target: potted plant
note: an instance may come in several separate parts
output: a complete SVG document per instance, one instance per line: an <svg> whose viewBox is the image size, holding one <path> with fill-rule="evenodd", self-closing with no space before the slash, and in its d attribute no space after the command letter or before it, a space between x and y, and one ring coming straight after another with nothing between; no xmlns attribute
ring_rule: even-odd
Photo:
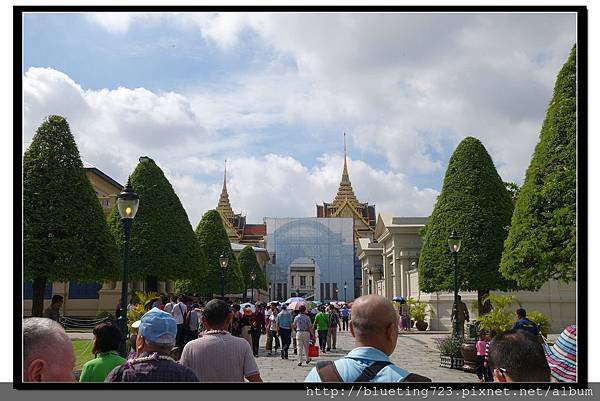
<svg viewBox="0 0 600 401"><path fill-rule="evenodd" d="M510 329L512 326L514 319L513 312L506 309L509 306L518 301L514 296L507 296L491 295L484 297L484 302L488 300L492 303L493 309L489 312L478 317L477 316L476 323L479 330L483 330L490 334L491 338L497 334Z"/></svg>
<svg viewBox="0 0 600 401"><path fill-rule="evenodd" d="M440 352L440 367L450 368L457 369L462 369L463 365L463 359L460 352L460 347L462 343L462 338L458 338L448 335L448 336L435 339L436 343L436 347Z"/></svg>
<svg viewBox="0 0 600 401"><path fill-rule="evenodd" d="M426 310L427 304L420 302L415 302L412 306L410 310L410 317L415 321L415 325L419 331L425 331L429 324L425 321L426 315Z"/></svg>

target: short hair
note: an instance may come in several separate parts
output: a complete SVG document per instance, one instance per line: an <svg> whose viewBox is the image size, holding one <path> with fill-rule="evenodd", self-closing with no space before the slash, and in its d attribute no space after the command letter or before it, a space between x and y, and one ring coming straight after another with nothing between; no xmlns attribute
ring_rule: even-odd
<svg viewBox="0 0 600 401"><path fill-rule="evenodd" d="M64 299L62 295L56 294L54 295L53 295L51 299L51 303L54 304L58 302L62 302Z"/></svg>
<svg viewBox="0 0 600 401"><path fill-rule="evenodd" d="M544 351L536 336L523 330L509 330L495 336L490 343L489 350L488 362L491 369L503 368L514 382L546 382L550 381L550 369L548 365Z"/></svg>
<svg viewBox="0 0 600 401"><path fill-rule="evenodd" d="M207 303L205 307L203 312L203 316L206 320L208 324L212 325L218 325L224 323L228 315L231 311L230 307L225 301L217 299L213 299Z"/></svg>
<svg viewBox="0 0 600 401"><path fill-rule="evenodd" d="M323 312L325 310L325 306L324 305L320 305L318 309L319 311Z"/></svg>
<svg viewBox="0 0 600 401"><path fill-rule="evenodd" d="M25 367L34 359L44 352L48 351L54 347L56 342L64 341L68 339L63 327L57 322L48 318L31 317L23 320L23 360Z"/></svg>
<svg viewBox="0 0 600 401"><path fill-rule="evenodd" d="M93 353L101 353L105 352L118 350L119 347L123 339L122 331L116 326L112 324L108 323L101 323L94 328L92 332L96 337Z"/></svg>
<svg viewBox="0 0 600 401"><path fill-rule="evenodd" d="M300 313L304 313L306 310L306 306L304 305L300 305L298 309Z"/></svg>
<svg viewBox="0 0 600 401"><path fill-rule="evenodd" d="M241 310L239 309L241 309L239 304L235 303L236 304L233 304L231 308L234 310L239 311Z"/></svg>
<svg viewBox="0 0 600 401"><path fill-rule="evenodd" d="M171 343L157 343L149 341L145 338L142 335L141 337L145 339L144 340L145 344L153 349L162 351L166 353L168 353L172 350L176 343L174 339Z"/></svg>
<svg viewBox="0 0 600 401"><path fill-rule="evenodd" d="M526 310L522 308L518 308L516 311L516 313L519 317L524 318L526 317Z"/></svg>

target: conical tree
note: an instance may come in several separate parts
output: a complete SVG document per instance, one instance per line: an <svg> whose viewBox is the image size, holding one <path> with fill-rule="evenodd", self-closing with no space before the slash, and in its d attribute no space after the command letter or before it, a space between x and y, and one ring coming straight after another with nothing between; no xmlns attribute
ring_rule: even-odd
<svg viewBox="0 0 600 401"><path fill-rule="evenodd" d="M244 280L237 260L232 250L230 242L219 212L213 209L208 211L204 214L195 231L199 243L206 257L207 267L200 278L204 286L204 292L211 295L221 293L221 274L224 273L224 287L225 293L241 293L244 289ZM221 269L218 258L222 255L228 257L229 261L227 268Z"/></svg>
<svg viewBox="0 0 600 401"><path fill-rule="evenodd" d="M244 280L244 290L243 295L247 294L247 290L250 288L267 290L267 285L266 278L257 260L256 254L252 247L248 245L242 250L238 256L238 260ZM251 280L251 275L253 272L255 276L255 280Z"/></svg>
<svg viewBox="0 0 600 401"><path fill-rule="evenodd" d="M51 115L41 124L23 158L23 206L24 210L23 239L24 280L33 280L33 297L32 316L41 316L43 312L43 295L46 284L53 281L100 281L114 279L118 276L119 260L118 250L108 230L101 205L90 182L86 176L75 141L66 120L62 116Z"/></svg>
<svg viewBox="0 0 600 401"><path fill-rule="evenodd" d="M567 282L576 280L576 79L576 49L574 45L568 60L559 73L555 84L554 93L541 130L539 142L536 147L516 204L510 231L505 243L500 269L501 273L506 277L517 281L520 286L537 291L547 280L555 279Z"/></svg>
<svg viewBox="0 0 600 401"><path fill-rule="evenodd" d="M418 266L420 287L425 292L453 291L453 265L447 238L454 228L463 240L459 255L459 289L463 291L478 291L478 310L483 313L482 298L491 290L505 290L514 288L514 284L500 275L498 270L504 241L508 232L513 206L510 195L497 172L490 156L480 141L472 137L466 137L457 147L450 159L441 192L424 232L424 238Z"/></svg>
<svg viewBox="0 0 600 401"><path fill-rule="evenodd" d="M130 177L133 188L139 196L139 208L132 225L129 256L129 277L134 280L147 280L151 281L162 280L191 279L201 274L205 269L205 262L186 213L172 186L156 163L148 157L142 157ZM123 226L116 206L111 212L108 220L110 229L119 246L123 249Z"/></svg>

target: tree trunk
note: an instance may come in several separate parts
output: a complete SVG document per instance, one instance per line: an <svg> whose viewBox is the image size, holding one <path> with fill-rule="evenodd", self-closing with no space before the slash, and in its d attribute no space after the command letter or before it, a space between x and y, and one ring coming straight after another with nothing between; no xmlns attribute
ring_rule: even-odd
<svg viewBox="0 0 600 401"><path fill-rule="evenodd" d="M477 301L478 307L478 312L479 316L480 316L491 311L491 304L489 300L485 301L487 302L483 302L484 298L489 295L490 290L488 289L484 289L482 290L478 290L477 293L478 297Z"/></svg>
<svg viewBox="0 0 600 401"><path fill-rule="evenodd" d="M46 286L47 278L45 277L37 277L33 279L32 288L32 317L42 317L44 308L44 291Z"/></svg>

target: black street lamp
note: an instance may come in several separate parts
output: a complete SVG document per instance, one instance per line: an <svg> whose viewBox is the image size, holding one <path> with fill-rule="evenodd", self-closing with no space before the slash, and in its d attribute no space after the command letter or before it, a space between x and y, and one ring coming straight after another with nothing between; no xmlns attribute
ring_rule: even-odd
<svg viewBox="0 0 600 401"><path fill-rule="evenodd" d="M254 282L256 278L256 274L253 270L250 274L250 279L252 283L251 301L253 304L254 302Z"/></svg>
<svg viewBox="0 0 600 401"><path fill-rule="evenodd" d="M347 301L347 283L345 280L344 285L344 303L348 302Z"/></svg>
<svg viewBox="0 0 600 401"><path fill-rule="evenodd" d="M459 316L458 293L459 290L458 285L458 255L461 245L461 239L454 229L448 238L448 243L453 257L454 265L454 303L453 307L454 321L454 337L460 337L460 321Z"/></svg>
<svg viewBox="0 0 600 401"><path fill-rule="evenodd" d="M335 300L338 301L338 288L335 288Z"/></svg>
<svg viewBox="0 0 600 401"><path fill-rule="evenodd" d="M123 335L120 352L121 356L125 357L127 353L126 347L127 329L127 311L128 279L128 258L130 238L132 223L138 209L139 203L139 197L132 187L129 177L126 186L117 197L117 207L120 215L124 230L124 237L123 260L124 263L123 270L120 317L119 326Z"/></svg>
<svg viewBox="0 0 600 401"><path fill-rule="evenodd" d="M271 294L272 288L272 284L273 283L269 282L269 302L271 302L272 298Z"/></svg>
<svg viewBox="0 0 600 401"><path fill-rule="evenodd" d="M219 259L219 263L221 268L221 297L224 301L225 297L223 296L225 295L224 286L224 281L225 269L228 267L229 259L226 255L225 257L225 252L224 252L220 255Z"/></svg>

